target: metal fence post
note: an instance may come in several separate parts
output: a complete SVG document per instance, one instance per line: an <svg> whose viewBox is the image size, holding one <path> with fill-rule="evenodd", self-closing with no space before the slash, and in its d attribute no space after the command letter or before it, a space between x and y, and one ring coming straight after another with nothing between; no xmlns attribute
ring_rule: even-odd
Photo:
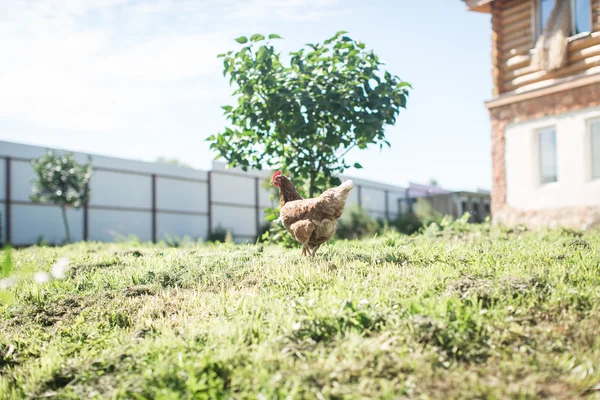
<svg viewBox="0 0 600 400"><path fill-rule="evenodd" d="M362 187L361 185L357 185L358 195L358 202L359 208L362 208Z"/></svg>
<svg viewBox="0 0 600 400"><path fill-rule="evenodd" d="M83 208L83 239L84 241L88 241L89 237L89 206L87 202L86 202Z"/></svg>
<svg viewBox="0 0 600 400"><path fill-rule="evenodd" d="M208 235L209 237L212 233L212 207L211 186L211 172L210 169L207 173L207 181L208 213Z"/></svg>
<svg viewBox="0 0 600 400"><path fill-rule="evenodd" d="M157 178L156 174L152 174L151 180L152 200L152 239L153 243L157 243Z"/></svg>
<svg viewBox="0 0 600 400"><path fill-rule="evenodd" d="M387 221L389 221L389 191L387 190L385 190L385 216Z"/></svg>
<svg viewBox="0 0 600 400"><path fill-rule="evenodd" d="M255 214L256 232L257 238L260 233L260 214L259 193L260 181L259 177L255 177Z"/></svg>
<svg viewBox="0 0 600 400"><path fill-rule="evenodd" d="M11 234L12 230L11 225L11 177L11 157L7 157L5 161L6 185L5 192L6 196L5 207L6 243L7 244L11 244L12 239Z"/></svg>

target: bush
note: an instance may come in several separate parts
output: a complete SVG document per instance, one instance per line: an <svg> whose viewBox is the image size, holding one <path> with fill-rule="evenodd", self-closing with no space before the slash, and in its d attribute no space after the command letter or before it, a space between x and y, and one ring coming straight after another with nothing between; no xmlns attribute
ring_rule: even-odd
<svg viewBox="0 0 600 400"><path fill-rule="evenodd" d="M391 221L390 226L397 231L404 234L411 235L419 231L424 224L413 214L401 214L395 219Z"/></svg>
<svg viewBox="0 0 600 400"><path fill-rule="evenodd" d="M233 242L233 238L232 233L228 230L224 229L223 227L219 225L209 234L207 238L207 242L216 242L229 243Z"/></svg>
<svg viewBox="0 0 600 400"><path fill-rule="evenodd" d="M414 210L416 216L423 226L427 227L433 223L440 225L443 219L443 217L441 213L433 208L430 202L424 198L418 198L415 205L415 212Z"/></svg>
<svg viewBox="0 0 600 400"><path fill-rule="evenodd" d="M336 233L336 237L340 239L360 239L373 236L381 230L382 226L361 208L357 205L354 205L347 208L341 218L339 219Z"/></svg>

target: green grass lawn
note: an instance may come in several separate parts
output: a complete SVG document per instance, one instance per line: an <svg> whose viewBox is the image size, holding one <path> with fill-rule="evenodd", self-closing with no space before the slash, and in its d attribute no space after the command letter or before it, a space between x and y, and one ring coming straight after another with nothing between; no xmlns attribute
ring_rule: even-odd
<svg viewBox="0 0 600 400"><path fill-rule="evenodd" d="M69 256L72 266L65 279L40 286L27 280L10 291L16 295L15 303L0 305L0 399L53 397L61 399L108 398L178 399L183 398L432 398L598 398L600 378L600 232L551 231L539 233L501 232L410 236L391 235L369 241L339 242L323 246L314 259L301 258L300 251L267 246L221 244L173 248L140 244L78 244L59 248L37 247L13 251L14 270L48 270L59 257Z"/></svg>

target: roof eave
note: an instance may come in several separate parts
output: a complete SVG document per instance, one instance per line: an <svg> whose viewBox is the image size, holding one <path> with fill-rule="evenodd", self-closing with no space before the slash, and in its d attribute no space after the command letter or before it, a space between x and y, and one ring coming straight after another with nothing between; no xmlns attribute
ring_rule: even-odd
<svg viewBox="0 0 600 400"><path fill-rule="evenodd" d="M470 11L478 12L483 13L491 13L491 4L493 0L463 0Z"/></svg>

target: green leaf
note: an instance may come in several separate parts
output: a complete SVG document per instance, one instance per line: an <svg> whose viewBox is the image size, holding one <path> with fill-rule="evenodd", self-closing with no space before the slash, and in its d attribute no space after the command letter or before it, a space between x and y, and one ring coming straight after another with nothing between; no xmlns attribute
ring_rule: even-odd
<svg viewBox="0 0 600 400"><path fill-rule="evenodd" d="M243 36L241 36L235 39L238 43L243 44L247 43L248 41L247 37Z"/></svg>
<svg viewBox="0 0 600 400"><path fill-rule="evenodd" d="M250 40L253 42L254 42L266 39L265 38L264 35L259 34L255 34L251 36Z"/></svg>
<svg viewBox="0 0 600 400"><path fill-rule="evenodd" d="M354 163L353 167L357 169L361 169L363 168L361 164L359 163Z"/></svg>
<svg viewBox="0 0 600 400"><path fill-rule="evenodd" d="M233 107L229 105L225 105L225 106L220 107L228 113L232 111Z"/></svg>
<svg viewBox="0 0 600 400"><path fill-rule="evenodd" d="M276 34L271 34L267 37L270 39L281 39L282 37L280 35Z"/></svg>
<svg viewBox="0 0 600 400"><path fill-rule="evenodd" d="M6 245L4 249L4 259L1 266L0 271L0 278L11 276L10 275L13 269L12 259L11 255L12 249L10 245Z"/></svg>

